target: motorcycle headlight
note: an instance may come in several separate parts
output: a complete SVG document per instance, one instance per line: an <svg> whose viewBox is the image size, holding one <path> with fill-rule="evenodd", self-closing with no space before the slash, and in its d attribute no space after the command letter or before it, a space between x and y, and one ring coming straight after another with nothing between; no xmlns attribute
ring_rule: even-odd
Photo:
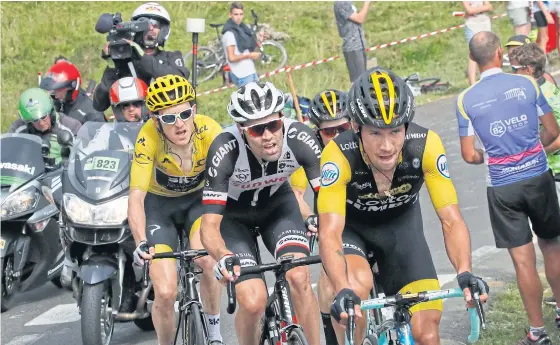
<svg viewBox="0 0 560 345"><path fill-rule="evenodd" d="M66 193L63 197L64 207L67 214L72 222L84 225L107 226L113 226L120 225L126 220L127 216L128 196L124 196L118 199L99 205L93 205L86 202L74 195Z"/></svg>
<svg viewBox="0 0 560 345"><path fill-rule="evenodd" d="M1 208L1 217L12 217L30 211L36 207L40 199L40 193L35 187L31 186L21 190L8 196L2 203Z"/></svg>

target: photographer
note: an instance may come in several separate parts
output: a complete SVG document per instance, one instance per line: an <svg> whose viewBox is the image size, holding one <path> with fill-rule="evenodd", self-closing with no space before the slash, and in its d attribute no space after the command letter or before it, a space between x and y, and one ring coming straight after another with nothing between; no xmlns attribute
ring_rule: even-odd
<svg viewBox="0 0 560 345"><path fill-rule="evenodd" d="M109 46L115 47L115 42L108 42L103 49L102 58L106 60L108 65L104 72L101 82L95 90L93 101L94 108L100 111L106 110L110 105L109 91L114 82L121 78L132 75L128 65L128 61L132 62L138 78L148 84L151 80L161 76L170 75L178 75L189 78L189 71L184 65L181 51L166 52L163 48L170 34L170 16L163 6L153 1L142 5L133 12L132 19L136 24L130 26L139 26L145 22L149 22L149 28L134 35L133 40L125 40L131 47L132 52L129 58L122 58L118 56L122 51L121 46L116 54ZM121 27L125 27L131 23L122 23ZM99 33L98 27L103 18L101 18L96 27Z"/></svg>
<svg viewBox="0 0 560 345"><path fill-rule="evenodd" d="M80 73L76 66L62 57L58 57L55 61L55 64L50 68L42 79L40 85L41 89L49 91L54 101L56 111L63 113L72 118L79 121L82 124L88 121L106 122L106 120L102 111L95 110L90 99L82 87L82 78Z"/></svg>

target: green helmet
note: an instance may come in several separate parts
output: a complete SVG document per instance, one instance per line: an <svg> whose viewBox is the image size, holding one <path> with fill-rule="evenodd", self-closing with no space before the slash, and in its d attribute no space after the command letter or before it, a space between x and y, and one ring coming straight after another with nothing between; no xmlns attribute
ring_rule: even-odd
<svg viewBox="0 0 560 345"><path fill-rule="evenodd" d="M56 118L56 112L54 108L54 104L52 99L46 91L39 88L30 88L22 93L19 99L18 106L18 112L21 119L27 123L39 120L46 115L50 115L53 122Z"/></svg>

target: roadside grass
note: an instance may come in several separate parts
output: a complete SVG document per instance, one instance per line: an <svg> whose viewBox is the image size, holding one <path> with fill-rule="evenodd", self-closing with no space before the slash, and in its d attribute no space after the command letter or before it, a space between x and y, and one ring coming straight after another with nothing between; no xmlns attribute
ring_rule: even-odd
<svg viewBox="0 0 560 345"><path fill-rule="evenodd" d="M0 9L2 17L1 30L1 129L5 132L17 115L17 98L23 90L37 85L37 72L45 72L52 63L55 56L64 55L78 66L86 83L89 79L100 80L106 63L100 59L100 52L106 37L93 31L100 13L121 11L126 20L141 2L30 2L1 2ZM271 24L275 30L287 33L291 38L283 43L288 52L288 64L295 65L336 55L342 57L332 62L291 72L298 95L310 97L324 88L348 89L350 85L347 69L340 49L341 43L334 17L332 2L297 2L245 2L246 21L250 21L250 8L259 14L259 21ZM368 58L376 57L379 65L393 69L403 77L416 71L423 77L438 76L452 84L453 89L441 95L434 94L418 97L419 104L458 92L467 86L466 71L468 50L463 28L445 33L368 53ZM364 25L368 47L464 23L463 18L452 17L452 11L462 11L461 2L373 2ZM166 49L185 52L191 49L191 37L186 32L186 17L204 17L207 24L226 21L229 2L197 2L162 2L172 15L172 33ZM232 89L223 92L199 97L199 112L213 117L221 123L230 122L225 109ZM514 32L507 18L492 21L494 31L504 40ZM288 93L286 74L279 74L268 79ZM199 40L201 45L215 38L215 32L207 25ZM199 92L221 86L221 77L199 85ZM493 2L494 14L505 13L506 5L502 2ZM362 2L354 2L359 9Z"/></svg>
<svg viewBox="0 0 560 345"><path fill-rule="evenodd" d="M493 298L491 307L487 314L487 329L481 332L481 337L477 344L484 345L511 345L515 344L525 336L528 328L528 321L516 283L514 282L506 285L505 289ZM543 305L543 310L545 322L545 326L553 344L560 342L560 329L557 329L554 320L555 309L547 305ZM550 287L542 274L541 279L545 292L545 296L551 296Z"/></svg>

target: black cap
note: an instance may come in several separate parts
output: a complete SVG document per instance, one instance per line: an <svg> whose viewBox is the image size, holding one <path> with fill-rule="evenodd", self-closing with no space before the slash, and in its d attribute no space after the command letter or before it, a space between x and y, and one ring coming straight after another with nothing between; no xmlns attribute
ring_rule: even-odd
<svg viewBox="0 0 560 345"><path fill-rule="evenodd" d="M532 42L530 38L528 36L524 35L516 35L509 38L505 46L508 47L513 47L522 46L524 45Z"/></svg>

